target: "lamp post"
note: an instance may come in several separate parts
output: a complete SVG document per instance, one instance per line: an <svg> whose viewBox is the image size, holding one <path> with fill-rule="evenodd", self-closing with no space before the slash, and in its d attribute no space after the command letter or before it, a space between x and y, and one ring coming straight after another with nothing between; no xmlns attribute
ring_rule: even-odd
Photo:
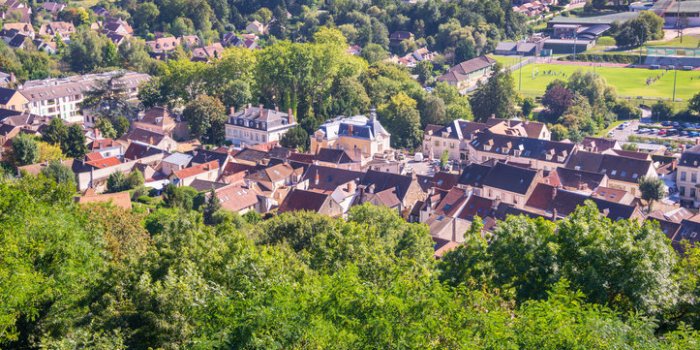
<svg viewBox="0 0 700 350"><path fill-rule="evenodd" d="M677 74L677 65L678 64L674 65L674 78L673 91L672 102L675 103L676 96L676 92Z"/></svg>
<svg viewBox="0 0 700 350"><path fill-rule="evenodd" d="M519 92L521 91L522 83L522 56L523 58L522 54L520 57L519 68Z"/></svg>

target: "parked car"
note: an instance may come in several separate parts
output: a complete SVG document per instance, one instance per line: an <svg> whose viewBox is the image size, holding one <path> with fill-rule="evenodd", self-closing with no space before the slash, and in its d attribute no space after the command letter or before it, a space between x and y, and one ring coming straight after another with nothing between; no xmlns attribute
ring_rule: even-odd
<svg viewBox="0 0 700 350"><path fill-rule="evenodd" d="M667 131L664 129L662 129L658 131L658 135L662 136L666 135Z"/></svg>

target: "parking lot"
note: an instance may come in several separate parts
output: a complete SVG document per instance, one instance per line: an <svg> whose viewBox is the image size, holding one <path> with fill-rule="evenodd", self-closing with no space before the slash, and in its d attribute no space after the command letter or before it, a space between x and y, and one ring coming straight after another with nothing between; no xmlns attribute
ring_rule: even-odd
<svg viewBox="0 0 700 350"><path fill-rule="evenodd" d="M644 137L674 141L690 144L694 144L699 136L700 138L700 123L664 121L659 123L653 123L641 124L634 130L634 134L640 137Z"/></svg>

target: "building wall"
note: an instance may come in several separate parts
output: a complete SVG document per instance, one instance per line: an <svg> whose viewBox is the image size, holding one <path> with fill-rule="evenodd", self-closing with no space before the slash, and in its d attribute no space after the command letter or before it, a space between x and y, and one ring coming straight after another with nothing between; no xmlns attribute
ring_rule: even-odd
<svg viewBox="0 0 700 350"><path fill-rule="evenodd" d="M279 141L281 138L290 128L295 126L297 124L286 125L285 127L269 131L249 128L237 125L227 124L225 126L226 139L235 143L241 142L240 143L248 145L254 145L263 143Z"/></svg>
<svg viewBox="0 0 700 350"><path fill-rule="evenodd" d="M50 98L34 101L29 104L30 113L42 116L58 117L68 122L79 122L83 121L83 117L79 114L79 105L83 100L84 97L82 93L78 93L74 95L56 98Z"/></svg>
<svg viewBox="0 0 700 350"><path fill-rule="evenodd" d="M683 200L688 200L697 201L700 196L700 188L697 187L700 183L700 168L696 167L678 166L676 177L677 186L680 192L680 198Z"/></svg>
<svg viewBox="0 0 700 350"><path fill-rule="evenodd" d="M527 198L527 194L523 195L488 186L483 186L483 197L490 199L499 199L502 203L513 204L517 208L523 208L525 204Z"/></svg>
<svg viewBox="0 0 700 350"><path fill-rule="evenodd" d="M189 186L195 180L200 179L198 180L215 181L218 177L218 173L219 169L217 168L216 168L197 175L188 177L180 180L180 181L177 186Z"/></svg>
<svg viewBox="0 0 700 350"><path fill-rule="evenodd" d="M430 136L425 134L423 144L423 154L429 157L431 154L431 149L433 158L439 159L445 150L448 150L449 160L461 160L460 145L460 140L450 138L446 138L434 135Z"/></svg>
<svg viewBox="0 0 700 350"><path fill-rule="evenodd" d="M25 111L28 107L28 100L20 93L15 93L5 105L0 104L0 108L16 111Z"/></svg>

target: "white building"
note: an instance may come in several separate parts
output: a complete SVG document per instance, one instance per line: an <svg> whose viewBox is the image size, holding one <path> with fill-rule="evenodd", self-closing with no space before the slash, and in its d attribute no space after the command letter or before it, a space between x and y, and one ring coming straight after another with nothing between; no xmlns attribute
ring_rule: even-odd
<svg viewBox="0 0 700 350"><path fill-rule="evenodd" d="M19 90L29 101L29 109L30 113L42 116L58 117L68 122L83 122L83 117L80 112L80 104L83 100L86 93L97 86L100 81L105 81L120 74L124 74L118 80L123 85L129 97L136 99L140 85L149 80L150 76L142 73L113 71L105 73L73 76L65 78L57 78L41 80L27 81Z"/></svg>
<svg viewBox="0 0 700 350"><path fill-rule="evenodd" d="M237 112L232 108L231 113L225 127L226 139L237 146L253 145L270 142L279 141L286 132L297 125L293 115L291 109L286 113L282 112L276 109L266 109L261 105L257 107L248 106L242 110Z"/></svg>

